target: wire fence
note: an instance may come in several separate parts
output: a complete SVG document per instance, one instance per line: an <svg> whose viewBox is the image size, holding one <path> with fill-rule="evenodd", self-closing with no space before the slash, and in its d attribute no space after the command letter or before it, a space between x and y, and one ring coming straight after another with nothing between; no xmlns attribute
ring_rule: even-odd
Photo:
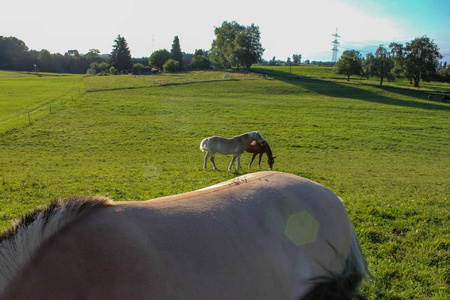
<svg viewBox="0 0 450 300"><path fill-rule="evenodd" d="M73 91L69 94L64 95L56 98L51 102L47 102L37 107L30 108L27 112L27 110L20 109L20 113L16 115L10 116L4 120L0 120L0 134L17 128L26 125L30 125L37 120L54 113L61 109L68 103L75 100L81 96L86 90L79 90L77 91Z"/></svg>

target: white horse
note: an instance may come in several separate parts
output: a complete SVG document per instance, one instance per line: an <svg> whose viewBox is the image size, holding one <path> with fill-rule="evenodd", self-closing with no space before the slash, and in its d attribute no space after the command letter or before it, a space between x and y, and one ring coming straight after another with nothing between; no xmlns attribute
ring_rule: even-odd
<svg viewBox="0 0 450 300"><path fill-rule="evenodd" d="M231 138L225 138L217 136L214 136L203 139L200 144L200 150L207 151L207 153L204 159L204 168L207 169L207 161L210 156L213 165L215 170L218 170L214 161L216 151L217 152L224 155L233 154L233 157L228 169L231 170L237 157L237 170L241 169L240 168L240 158L241 154L245 151L247 147L251 142L256 141L261 144L265 143L264 139L259 131L255 131L253 132L247 133Z"/></svg>
<svg viewBox="0 0 450 300"><path fill-rule="evenodd" d="M368 270L355 233L341 200L324 186L294 175L280 172L258 172L239 177L205 189L139 202L116 202L100 197L80 197L57 201L46 208L37 210L22 218L15 227L0 235L0 299L10 300L23 299L89 299L271 299L351 299Z"/></svg>
<svg viewBox="0 0 450 300"><path fill-rule="evenodd" d="M230 78L230 74L225 74L223 77L223 79L229 79Z"/></svg>

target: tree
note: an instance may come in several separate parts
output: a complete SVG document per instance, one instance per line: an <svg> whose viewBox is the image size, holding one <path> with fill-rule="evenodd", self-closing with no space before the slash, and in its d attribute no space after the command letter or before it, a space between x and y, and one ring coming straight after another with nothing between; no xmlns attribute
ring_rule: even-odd
<svg viewBox="0 0 450 300"><path fill-rule="evenodd" d="M23 41L18 39L14 37L6 37L0 36L0 69L7 70L29 71L34 67L32 66L38 62L31 56L28 48Z"/></svg>
<svg viewBox="0 0 450 300"><path fill-rule="evenodd" d="M110 60L110 64L118 71L122 71L131 69L132 67L132 61L131 54L126 41L125 38L118 35L118 36L115 41L115 45L113 46L113 50L111 54Z"/></svg>
<svg viewBox="0 0 450 300"><path fill-rule="evenodd" d="M164 71L169 73L173 73L177 72L180 68L179 66L179 62L173 59L170 59L166 61L166 62L163 66Z"/></svg>
<svg viewBox="0 0 450 300"><path fill-rule="evenodd" d="M198 70L205 70L210 68L210 62L206 56L204 51L200 49L199 49L195 51L195 52L190 65L190 68Z"/></svg>
<svg viewBox="0 0 450 300"><path fill-rule="evenodd" d="M44 49L40 51L38 57L39 63L39 67L42 72L55 72L54 68L54 64L53 57L49 51L45 49Z"/></svg>
<svg viewBox="0 0 450 300"><path fill-rule="evenodd" d="M408 79L412 79L414 82L414 87L418 87L421 79L430 80L437 71L439 59L442 59L442 55L439 53L439 49L435 43L425 36L423 37L415 39L409 43L406 43L405 50L406 54L405 61L405 75Z"/></svg>
<svg viewBox="0 0 450 300"><path fill-rule="evenodd" d="M394 78L390 71L393 69L394 63L390 56L390 53L383 47L380 45L375 54L376 55L368 54L364 63L365 70L368 76L373 75L380 77L380 87L382 85L384 78Z"/></svg>
<svg viewBox="0 0 450 300"><path fill-rule="evenodd" d="M235 40L235 46L234 55L239 65L243 66L247 71L251 66L251 65L260 61L261 61L262 55L264 51L260 42L260 36L259 27L252 24L251 26L247 27L242 31L237 34Z"/></svg>
<svg viewBox="0 0 450 300"><path fill-rule="evenodd" d="M183 55L181 49L179 40L178 36L175 36L172 46L171 53L171 58L179 63L179 68L182 69L183 67Z"/></svg>
<svg viewBox="0 0 450 300"><path fill-rule="evenodd" d="M406 46L396 43L391 43L390 46L394 61L394 72L407 78L414 82L414 87L418 87L420 80L430 80L436 74L438 66L438 61L443 57L439 52L438 46L426 36L419 38L417 38L406 44Z"/></svg>
<svg viewBox="0 0 450 300"><path fill-rule="evenodd" d="M216 38L213 42L210 50L211 54L210 58L213 63L224 68L230 68L234 65L236 65L233 55L235 35L240 31L243 30L243 26L234 21L232 23L224 21L221 27L216 27L214 31Z"/></svg>
<svg viewBox="0 0 450 300"><path fill-rule="evenodd" d="M162 69L163 71L163 65L170 59L170 55L171 56L169 51L165 49L161 49L163 50L158 50L153 53L149 59L149 64L154 67L161 71Z"/></svg>
<svg viewBox="0 0 450 300"><path fill-rule="evenodd" d="M404 49L403 44L397 43L392 43L388 46L391 48L391 59L393 60L394 66L392 70L392 73L397 77L403 77L404 73Z"/></svg>
<svg viewBox="0 0 450 300"><path fill-rule="evenodd" d="M264 50L260 43L260 36L259 27L253 24L248 27L240 26L236 21L231 22L223 22L221 27L216 27L214 32L216 37L212 44L210 58L213 63L224 68L229 68L234 67L238 68L242 66L248 69L253 63L260 61Z"/></svg>
<svg viewBox="0 0 450 300"><path fill-rule="evenodd" d="M293 54L293 60L294 64L301 64L302 55L300 54Z"/></svg>
<svg viewBox="0 0 450 300"><path fill-rule="evenodd" d="M358 51L354 50L346 50L338 61L335 66L337 75L338 74L344 74L348 76L348 81L349 81L351 75L360 75L362 71L362 57L360 53Z"/></svg>

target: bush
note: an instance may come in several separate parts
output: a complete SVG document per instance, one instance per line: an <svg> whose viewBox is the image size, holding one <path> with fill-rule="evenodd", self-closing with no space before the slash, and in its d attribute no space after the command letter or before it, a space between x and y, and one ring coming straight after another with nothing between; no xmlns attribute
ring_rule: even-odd
<svg viewBox="0 0 450 300"><path fill-rule="evenodd" d="M443 82L447 82L450 83L450 67L447 67L447 68L440 70L436 73L433 79L437 81Z"/></svg>
<svg viewBox="0 0 450 300"><path fill-rule="evenodd" d="M132 68L133 74L135 75L139 75L139 70L140 68L144 68L144 65L141 63L135 63Z"/></svg>
<svg viewBox="0 0 450 300"><path fill-rule="evenodd" d="M197 55L199 56L194 56L191 62L190 67L191 69L198 70L206 70L210 69L210 62L206 57L202 55Z"/></svg>
<svg viewBox="0 0 450 300"><path fill-rule="evenodd" d="M178 61L171 59L170 59L163 65L163 69L165 72L172 73L179 71L180 68L179 63Z"/></svg>
<svg viewBox="0 0 450 300"><path fill-rule="evenodd" d="M91 75L101 74L106 73L106 72L110 67L111 66L107 63L105 62L97 63L99 62L94 62L90 64L90 69L88 69L87 73Z"/></svg>

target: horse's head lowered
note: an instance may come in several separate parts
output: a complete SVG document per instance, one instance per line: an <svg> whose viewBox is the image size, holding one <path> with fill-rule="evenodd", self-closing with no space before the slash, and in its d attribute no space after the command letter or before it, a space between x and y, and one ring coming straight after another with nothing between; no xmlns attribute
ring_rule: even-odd
<svg viewBox="0 0 450 300"><path fill-rule="evenodd" d="M268 144L267 142L261 145L263 150L267 155L268 159L268 164L271 170L273 170L274 160L277 157L273 157L271 149Z"/></svg>

